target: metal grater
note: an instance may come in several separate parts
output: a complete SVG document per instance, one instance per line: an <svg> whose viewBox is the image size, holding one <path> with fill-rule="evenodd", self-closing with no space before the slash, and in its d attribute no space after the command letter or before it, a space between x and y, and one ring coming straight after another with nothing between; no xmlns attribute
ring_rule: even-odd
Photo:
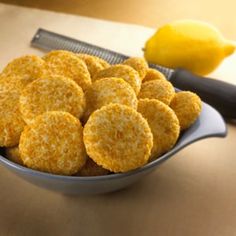
<svg viewBox="0 0 236 236"><path fill-rule="evenodd" d="M75 39L39 28L33 38L31 42L31 46L38 48L48 51L55 50L66 50L71 51L77 53L85 53L93 55L102 58L107 61L111 64L117 64L130 57L113 51ZM153 64L149 64L150 67L158 70L163 73L166 77L168 79L170 78L174 71L174 70Z"/></svg>

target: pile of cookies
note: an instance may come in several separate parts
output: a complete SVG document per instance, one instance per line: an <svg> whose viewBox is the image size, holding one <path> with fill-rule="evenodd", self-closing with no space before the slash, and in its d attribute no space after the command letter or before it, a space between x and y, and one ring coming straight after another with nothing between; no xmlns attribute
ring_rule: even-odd
<svg viewBox="0 0 236 236"><path fill-rule="evenodd" d="M5 67L0 75L0 146L5 148L6 155L10 160L33 169L54 174L87 176L102 175L129 171L141 167L150 161L154 160L170 150L177 142L180 132L188 128L195 122L201 111L201 100L196 94L186 91L176 93L171 83L167 81L164 75L158 71L150 68L143 58L129 58L120 64L112 65L100 58L85 54L76 54L68 51L56 50L48 53L41 58L34 55L27 55L13 60Z"/></svg>

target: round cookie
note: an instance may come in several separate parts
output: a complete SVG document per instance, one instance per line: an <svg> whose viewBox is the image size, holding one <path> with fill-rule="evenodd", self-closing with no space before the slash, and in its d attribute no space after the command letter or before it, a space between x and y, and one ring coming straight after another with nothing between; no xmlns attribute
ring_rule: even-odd
<svg viewBox="0 0 236 236"><path fill-rule="evenodd" d="M120 78L116 78L112 77L110 78L105 78L95 81L91 87L87 90L85 94L87 105L87 106L85 114L85 120L88 120L87 119L92 112L102 107L111 103L117 103L129 106L135 109L137 109L137 105L138 103L136 95L134 91L130 85L122 79Z"/></svg>
<svg viewBox="0 0 236 236"><path fill-rule="evenodd" d="M95 111L89 118L84 128L83 136L87 154L99 165L113 172L124 172L135 169L142 166L148 162L153 144L153 137L147 121L142 116L142 115L135 110L127 106L119 104L111 104L101 108L101 109Z"/></svg>
<svg viewBox="0 0 236 236"><path fill-rule="evenodd" d="M23 162L21 158L20 157L19 147L17 146L13 147L10 147L6 148L5 152L8 159L11 160L11 161L21 165L23 165Z"/></svg>
<svg viewBox="0 0 236 236"><path fill-rule="evenodd" d="M53 76L55 75L59 75L73 79L84 91L91 85L91 80L89 72L86 65L83 60L78 57L74 53L67 51L59 50L55 50L57 51L52 51L45 55L43 58L45 60L46 64L47 73L45 73L44 77L48 77L48 74Z"/></svg>
<svg viewBox="0 0 236 236"><path fill-rule="evenodd" d="M110 173L110 171L105 169L102 167L96 164L91 158L87 158L87 160L85 164L82 168L77 174L79 176L99 176L106 175Z"/></svg>
<svg viewBox="0 0 236 236"><path fill-rule="evenodd" d="M184 91L176 93L170 104L170 106L174 111L179 119L181 130L184 130L190 127L196 120L200 114L202 106L201 99L194 93L187 91Z"/></svg>
<svg viewBox="0 0 236 236"><path fill-rule="evenodd" d="M87 67L91 77L92 81L97 73L102 70L108 67L109 67L109 63L108 66L102 62L102 64L100 58L91 55L80 53L75 55L79 56L78 57L84 61Z"/></svg>
<svg viewBox="0 0 236 236"><path fill-rule="evenodd" d="M23 131L25 124L21 116L18 104L19 102L20 93L23 87L22 81L17 79L16 77L12 76L4 77L6 76L1 76L0 81L0 146L10 147L14 146L18 144L21 133Z"/></svg>
<svg viewBox="0 0 236 236"><path fill-rule="evenodd" d="M37 170L55 174L70 175L77 173L86 162L86 153L84 148L82 127L78 119L77 119L69 113L60 111L51 111L38 116L33 120L32 124L26 126L21 136L19 146L20 154L24 164L28 167Z"/></svg>
<svg viewBox="0 0 236 236"><path fill-rule="evenodd" d="M131 67L126 65L122 65L118 64L119 65L113 65L101 71L99 71L95 78L96 79L98 79L110 77L115 77L124 79L127 83L129 83L134 90L136 94L138 94L140 90L141 86L141 80L137 71L136 71Z"/></svg>
<svg viewBox="0 0 236 236"><path fill-rule="evenodd" d="M153 146L151 155L150 160L154 160L164 153L171 149L175 144L179 136L180 128L178 119L173 110L163 103L155 99L140 99L138 105L138 110L143 116L147 120L152 132L153 136Z"/></svg>
<svg viewBox="0 0 236 236"><path fill-rule="evenodd" d="M92 57L98 62L102 65L103 69L105 69L111 66L110 65L106 60L105 60L97 56L92 55L88 54L79 53L80 56L81 54L81 57L85 57L89 56Z"/></svg>
<svg viewBox="0 0 236 236"><path fill-rule="evenodd" d="M98 60L98 61L103 67L105 69L111 66L110 65L106 60L105 60L99 57L93 56L94 57Z"/></svg>
<svg viewBox="0 0 236 236"><path fill-rule="evenodd" d="M82 90L73 80L60 76L56 76L52 77L44 78L36 80L27 86L25 88L22 92L19 100L21 113L24 120L29 125L35 117L47 111L63 111L68 112L75 116L75 117L80 118L85 110L85 99L84 94Z"/></svg>
<svg viewBox="0 0 236 236"><path fill-rule="evenodd" d="M122 65L123 64L130 66L138 72L141 79L142 81L146 75L148 69L148 65L145 59L140 57L131 57L124 61L123 61Z"/></svg>
<svg viewBox="0 0 236 236"><path fill-rule="evenodd" d="M143 83L148 81L155 80L166 80L166 77L159 71L155 69L149 68L148 68L147 72L143 80L142 81Z"/></svg>
<svg viewBox="0 0 236 236"><path fill-rule="evenodd" d="M21 82L25 85L41 77L45 71L45 61L39 57L34 55L27 55L15 59L9 63L8 64L3 70L3 74L7 76L17 76L16 79L21 80Z"/></svg>
<svg viewBox="0 0 236 236"><path fill-rule="evenodd" d="M168 105L170 104L172 98L174 97L175 93L174 87L173 87L171 83L165 80L151 80L153 81L149 81L142 84L140 92L138 96L138 98L142 99L146 98L153 99L157 99Z"/></svg>

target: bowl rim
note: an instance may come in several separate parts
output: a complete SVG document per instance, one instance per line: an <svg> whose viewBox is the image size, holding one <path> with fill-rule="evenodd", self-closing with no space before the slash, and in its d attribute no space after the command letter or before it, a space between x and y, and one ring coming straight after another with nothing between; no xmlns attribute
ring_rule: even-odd
<svg viewBox="0 0 236 236"><path fill-rule="evenodd" d="M12 161L1 155L0 156L0 161L9 166L12 168L19 170L17 171L22 171L31 175L39 176L47 179L49 178L68 181L74 180L86 181L103 180L107 180L117 178L124 178L134 174L142 172L161 164L161 163L165 161L182 149L190 144L189 142L188 144L181 146L181 148L175 150L174 148L172 149L168 152L156 159L148 163L143 166L133 170L122 173L113 173L105 175L97 176L80 176L72 175L74 176L60 175L54 174L41 171L32 169L22 165L15 163ZM212 137L214 136L208 135L210 136L205 136L201 138L194 140L192 143L199 140L206 138Z"/></svg>
<svg viewBox="0 0 236 236"><path fill-rule="evenodd" d="M197 125L201 117L202 113L200 114L199 118L195 121L193 125L183 133L181 135L174 147L166 153L154 160L148 163L141 167L127 172L121 173L114 173L106 175L96 176L74 176L60 175L44 172L26 167L16 163L1 155L0 156L0 162L7 167L9 167L15 171L19 172L23 172L25 174L45 179L62 180L67 182L76 181L86 182L101 181L115 179L125 178L132 175L146 171L159 165L187 146L199 140L212 137L225 137L227 134L227 128L223 118L222 117L219 112L209 105L203 102L202 103L204 108L213 110L221 121L223 126L222 130L217 132L210 132L195 138L183 144L178 145L181 141L183 134L192 128Z"/></svg>

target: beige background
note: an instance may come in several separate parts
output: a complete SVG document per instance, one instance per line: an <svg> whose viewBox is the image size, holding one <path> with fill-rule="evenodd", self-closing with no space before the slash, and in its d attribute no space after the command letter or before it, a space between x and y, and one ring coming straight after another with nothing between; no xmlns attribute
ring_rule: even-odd
<svg viewBox="0 0 236 236"><path fill-rule="evenodd" d="M230 236L236 234L236 190L235 186L236 172L236 157L235 153L236 131L235 124L231 123L228 127L228 136L224 139L213 138L200 141L186 148L164 164L152 174L128 189L115 193L96 196L70 197L52 193L34 186L18 178L1 166L0 171L0 235L168 235L203 235ZM153 29L131 25L113 24L108 22L91 20L83 17L59 14L4 5L0 3L0 69L12 58L27 53L34 53L41 55L40 51L29 47L29 41L36 30L39 26L75 37L131 55L140 55L142 46L148 36L153 33ZM40 7L81 14L96 17L153 26L158 25L168 20L190 17L209 20L219 26L224 33L235 40L236 30L230 22L233 18L233 2L227 1L221 2L205 1L205 6L200 0L198 6L192 6L186 1L147 1L142 3L138 1L130 1L126 4L121 1L114 1L105 5L105 1L77 1L71 1L65 5L63 1L55 8L52 3L46 4L46 0L40 3L21 2L28 4L36 4ZM212 74L218 78L235 83L235 55L224 62L219 69ZM95 11L94 7L99 3L100 7Z"/></svg>
<svg viewBox="0 0 236 236"><path fill-rule="evenodd" d="M217 26L227 37L236 38L235 12L236 4L235 0L197 0L192 1L186 0L113 0L109 1L105 0L71 0L67 1L63 0L5 0L1 0L1 2L11 3L24 6L29 6L37 8L63 12L104 19L122 22L139 24L155 28L161 24L177 19L188 18L208 21Z"/></svg>

